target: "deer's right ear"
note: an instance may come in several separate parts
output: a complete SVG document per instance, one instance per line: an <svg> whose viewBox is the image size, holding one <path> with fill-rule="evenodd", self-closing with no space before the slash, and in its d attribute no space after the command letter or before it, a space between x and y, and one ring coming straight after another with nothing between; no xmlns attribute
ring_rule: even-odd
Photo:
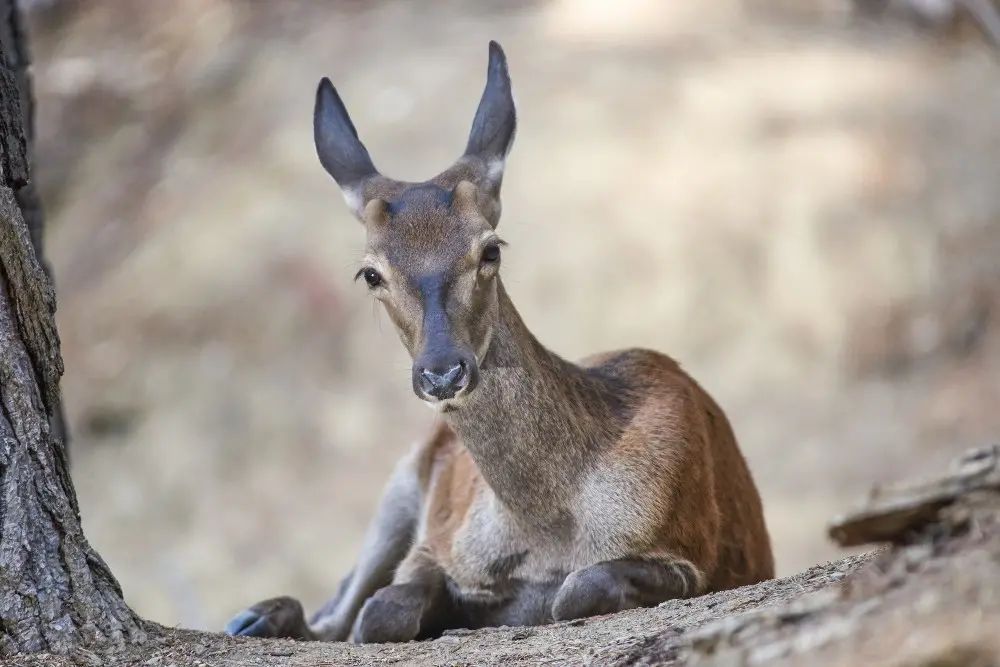
<svg viewBox="0 0 1000 667"><path fill-rule="evenodd" d="M362 218L365 204L364 195L366 182L379 175L366 148L360 140L354 125L336 89L328 77L323 77L317 88L313 120L315 145L320 162L338 184L348 206L356 217Z"/></svg>
<svg viewBox="0 0 1000 667"><path fill-rule="evenodd" d="M512 92L510 76L506 57L500 45L495 41L490 41L487 80L473 123L464 155L477 157L484 162L488 169L487 185L490 190L498 191L501 184L505 162L513 143L517 127L516 110Z"/></svg>

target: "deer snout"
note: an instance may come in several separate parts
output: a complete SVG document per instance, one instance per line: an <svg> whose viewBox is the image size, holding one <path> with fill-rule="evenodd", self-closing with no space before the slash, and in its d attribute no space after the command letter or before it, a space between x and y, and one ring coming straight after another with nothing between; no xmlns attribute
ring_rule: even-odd
<svg viewBox="0 0 1000 667"><path fill-rule="evenodd" d="M454 398L460 394L466 394L474 389L478 379L478 370L475 360L469 355L457 355L438 359L420 359L413 365L413 388L419 398L430 401L440 401Z"/></svg>

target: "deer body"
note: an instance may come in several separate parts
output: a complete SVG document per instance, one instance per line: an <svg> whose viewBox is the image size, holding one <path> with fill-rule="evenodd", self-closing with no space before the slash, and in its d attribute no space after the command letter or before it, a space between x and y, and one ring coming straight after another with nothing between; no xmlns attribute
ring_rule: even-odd
<svg viewBox="0 0 1000 667"><path fill-rule="evenodd" d="M511 303L498 274L500 238L494 233L500 215L499 186L516 125L506 61L498 45L491 43L489 77L464 157L450 169L424 184L391 181L376 172L334 88L324 79L317 94L316 141L321 161L343 190L346 201L369 231L366 267L359 273L382 303L414 359L413 390L442 415L432 434L397 465L369 530L359 561L333 598L306 623L300 603L287 597L269 599L238 615L226 628L232 634L366 642L404 641L436 635L447 629L540 624L586 617L754 583L774 576L774 564L759 495L724 412L673 359L650 350L630 349L593 356L574 365L546 349L530 332Z"/></svg>

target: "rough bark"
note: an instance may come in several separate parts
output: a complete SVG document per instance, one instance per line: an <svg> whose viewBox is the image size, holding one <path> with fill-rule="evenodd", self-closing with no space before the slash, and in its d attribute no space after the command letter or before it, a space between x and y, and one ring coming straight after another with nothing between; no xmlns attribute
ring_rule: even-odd
<svg viewBox="0 0 1000 667"><path fill-rule="evenodd" d="M41 210L29 184L28 149L21 98L29 90L25 74L24 35L12 0L0 0L0 48L3 56L0 71L0 496L0 656L16 652L66 653L78 646L142 637L141 623L123 601L120 587L98 554L89 546L82 532L78 506L60 437L51 423L59 412L59 381L63 368L55 322L55 297L52 283L41 262Z"/></svg>
<svg viewBox="0 0 1000 667"><path fill-rule="evenodd" d="M22 13L15 2L0 2L0 42L3 46L3 58L7 68L15 78L20 98L22 129L26 144L26 153L22 171L9 185L14 188L15 196L30 235L36 258L51 282L53 278L51 267L44 255L43 245L44 237L44 210L34 182L30 177L30 167L33 162L35 138L35 104L30 69L30 51ZM69 457L69 436L60 395L54 405L50 419L53 430Z"/></svg>
<svg viewBox="0 0 1000 667"><path fill-rule="evenodd" d="M866 568L840 585L786 604L710 624L689 635L690 665L792 665L834 667L853 665L931 667L993 667L1000 664L1000 641L995 634L1000 620L1000 445L968 451L940 476L874 488L863 508L833 520L829 533L841 545L891 544Z"/></svg>

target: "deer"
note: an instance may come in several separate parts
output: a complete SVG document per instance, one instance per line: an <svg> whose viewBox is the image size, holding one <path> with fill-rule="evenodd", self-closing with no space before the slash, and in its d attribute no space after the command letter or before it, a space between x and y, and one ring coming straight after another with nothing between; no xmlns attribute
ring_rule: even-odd
<svg viewBox="0 0 1000 667"><path fill-rule="evenodd" d="M500 188L518 124L506 55L497 41L490 41L487 79L463 155L448 169L424 183L397 181L379 174L330 78L319 80L313 113L314 139L319 161L338 186L349 209L366 231L366 253L356 277L383 307L412 359L412 393L436 410L435 426L398 461L381 495L356 563L332 597L307 620L301 602L289 596L267 599L234 616L224 629L229 635L363 643L393 643L436 638L449 630L505 626L535 626L587 618L752 584L774 577L774 561L760 496L723 408L672 358L652 350L634 348L595 354L573 364L543 346L520 317L501 281Z"/></svg>

